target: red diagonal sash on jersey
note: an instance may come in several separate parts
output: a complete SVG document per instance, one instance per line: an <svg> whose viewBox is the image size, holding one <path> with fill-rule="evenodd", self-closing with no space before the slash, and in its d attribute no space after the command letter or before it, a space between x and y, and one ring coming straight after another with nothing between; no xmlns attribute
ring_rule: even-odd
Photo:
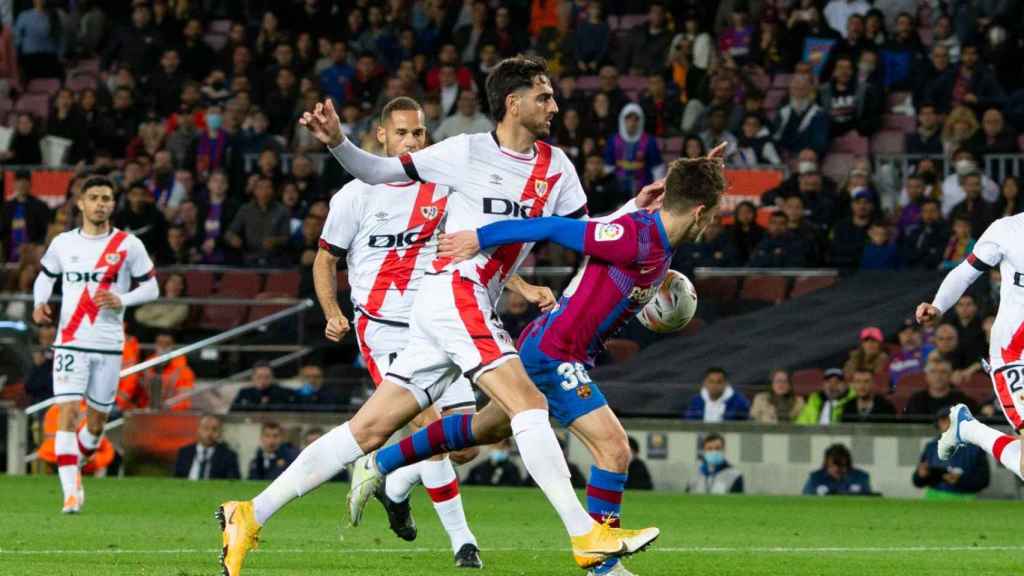
<svg viewBox="0 0 1024 576"><path fill-rule="evenodd" d="M537 142L537 154L536 163L520 197L520 202L533 201L528 214L532 218L542 216L544 208L556 183L561 177L561 173L546 177L550 165L552 152L550 145L542 142ZM480 280L485 286L499 273L502 280L511 269L519 255L522 247L522 243L504 245L496 249L490 256L486 264L478 269Z"/></svg>
<svg viewBox="0 0 1024 576"><path fill-rule="evenodd" d="M1008 364L1019 361L1024 355L1024 323L1022 323L1016 331L1007 347L1001 349L1001 353L1004 363Z"/></svg>
<svg viewBox="0 0 1024 576"><path fill-rule="evenodd" d="M391 249L387 254L371 287L365 307L366 312L376 314L382 306L389 290L393 286L400 292L404 292L411 280L419 254L425 242L433 235L443 216L446 207L447 195L434 202L433 198L436 186L434 183L421 183L410 218L405 230L412 230L419 226L422 226L415 242L400 255L398 248Z"/></svg>
<svg viewBox="0 0 1024 576"><path fill-rule="evenodd" d="M126 259L126 251L117 251L121 244L129 235L123 231L117 231L110 240L96 263L95 268L106 268L106 272L100 282L97 290L109 290L110 286L116 281L118 274ZM86 285L78 302L67 324L61 331L61 343L65 344L74 341L78 329L84 319L88 316L90 323L94 322L99 309L93 300Z"/></svg>

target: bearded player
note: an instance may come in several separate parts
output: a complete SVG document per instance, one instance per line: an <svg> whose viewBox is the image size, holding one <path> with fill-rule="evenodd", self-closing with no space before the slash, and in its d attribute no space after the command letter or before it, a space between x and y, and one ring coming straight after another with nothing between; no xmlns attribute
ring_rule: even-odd
<svg viewBox="0 0 1024 576"><path fill-rule="evenodd" d="M587 373L606 340L622 328L656 293L668 271L675 247L680 243L697 240L717 213L719 198L726 185L719 156L725 149L720 145L708 158L673 161L665 180L662 207L656 211L637 210L609 222L588 222L554 217L492 223L475 231L463 231L441 236L439 255L460 263L494 247L522 242L551 241L586 255L581 268L560 299L556 308L531 322L519 338L519 355L530 377L547 398L552 417L569 430L589 449L596 463L591 470L587 488L588 511L595 520L617 525L631 454L626 433L598 387ZM428 431L419 431L409 439L377 451L376 469L385 474L395 467L408 465L411 446L429 446ZM592 569L591 575L631 575L616 558Z"/></svg>
<svg viewBox="0 0 1024 576"><path fill-rule="evenodd" d="M915 312L920 323L932 323L953 306L974 281L987 271L998 266L1001 274L999 310L991 330L989 359L985 366L991 377L997 398L1007 419L1018 436L1004 434L975 420L966 406L961 403L950 408L950 425L938 441L938 453L941 459L948 459L962 443L970 443L986 451L1024 481L1024 452L1021 448L1020 434L1024 428L1024 242L1024 213L999 219L992 223L975 244L972 253L945 277L932 303L921 303Z"/></svg>
<svg viewBox="0 0 1024 576"><path fill-rule="evenodd" d="M610 558L632 554L648 546L660 534L656 528L628 531L595 522L582 507L571 486L565 458L549 422L546 399L528 378L509 335L499 324L495 307L501 291L533 246L506 246L458 265L437 259L421 281L411 315L409 340L374 393L351 420L334 429L309 446L290 467L253 501L224 503L221 507L224 571L230 576L239 575L245 555L255 545L263 523L287 503L326 481L351 462L382 445L394 433L444 393L451 384L465 375L494 401L474 416L458 415L457 424L438 428L441 421L430 424L432 444L468 445L467 437L507 434L509 422L527 469L563 521L578 565L589 568ZM445 227L451 231L475 229L495 221L553 215L580 217L586 215L585 196L572 163L563 152L544 143L557 107L544 62L520 56L499 62L487 79L487 94L498 125L491 134L460 135L396 159L368 155L343 137L332 102L321 104L300 119L353 176L371 185L413 179L450 186Z"/></svg>
<svg viewBox="0 0 1024 576"><path fill-rule="evenodd" d="M347 264L359 350L375 385L379 385L393 360L407 343L410 310L423 274L436 252L435 230L443 218L449 192L445 186L409 181L370 186L355 179L333 196L314 265L314 283L327 320L325 334L331 341L339 341L350 327L337 302L336 263L343 258ZM477 542L466 521L457 478L451 459L460 464L475 459L479 449L469 448L450 455L443 454L393 472L374 494L386 509L392 530L400 537L411 542L417 535L408 500L410 492L421 480L451 541L457 567L482 568ZM421 150L426 144L426 130L421 107L414 99L399 97L386 104L381 112L377 136L387 157ZM452 384L445 393L413 421L420 428L444 415L475 413L476 400L468 380L462 378ZM555 302L549 289L531 286L516 278L515 288L527 299L549 309ZM353 524L358 525L361 515L353 517Z"/></svg>
<svg viewBox="0 0 1024 576"><path fill-rule="evenodd" d="M55 436L55 449L63 499L62 513L69 514L79 513L84 503L84 488L81 481L80 466L92 456L100 442L108 415L115 402L120 372L124 340L123 317L125 308L154 300L159 296L159 288L153 273L153 265L142 242L135 236L112 227L110 218L115 206L114 183L105 177L90 177L83 184L77 205L82 213L82 226L55 236L41 260L41 271L35 280L33 322L42 325L51 323L53 314L48 302L57 279L63 280L60 319L54 344L53 387L59 413L58 429ZM83 397L87 403L86 425L76 432L80 419L79 406ZM130 289L133 282L139 283L136 288Z"/></svg>

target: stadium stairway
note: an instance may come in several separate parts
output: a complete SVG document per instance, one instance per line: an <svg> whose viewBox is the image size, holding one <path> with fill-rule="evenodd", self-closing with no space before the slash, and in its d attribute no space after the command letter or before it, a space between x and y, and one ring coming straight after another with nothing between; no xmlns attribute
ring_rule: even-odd
<svg viewBox="0 0 1024 576"><path fill-rule="evenodd" d="M705 370L711 366L722 366L728 371L730 383L750 397L755 387L763 386L770 370L776 368L795 369L833 362L856 346L858 330L869 325L879 326L886 335L894 334L905 318L913 313L918 303L931 300L942 278L941 273L932 271L908 272L864 272L845 278L839 284L751 313L722 319L704 328L694 337L664 339L648 347L623 364L597 367L592 373L618 414L649 417L682 415L689 398L699 389Z"/></svg>

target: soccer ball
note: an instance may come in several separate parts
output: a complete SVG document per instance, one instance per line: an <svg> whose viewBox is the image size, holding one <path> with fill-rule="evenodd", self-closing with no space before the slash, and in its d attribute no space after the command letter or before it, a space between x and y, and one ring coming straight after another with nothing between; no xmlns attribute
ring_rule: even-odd
<svg viewBox="0 0 1024 576"><path fill-rule="evenodd" d="M689 323L695 314L698 301L696 290L690 280L683 274L674 270L669 270L653 299L646 304L637 317L641 324L652 331L658 333L669 333L679 331Z"/></svg>

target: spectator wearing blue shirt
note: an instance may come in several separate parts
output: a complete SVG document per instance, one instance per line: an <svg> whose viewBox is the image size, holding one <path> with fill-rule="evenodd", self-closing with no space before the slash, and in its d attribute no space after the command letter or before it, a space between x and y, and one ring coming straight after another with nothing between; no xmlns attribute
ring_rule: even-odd
<svg viewBox="0 0 1024 576"><path fill-rule="evenodd" d="M900 267L899 250L897 245L890 241L889 229L883 222L876 221L869 226L867 234L868 240L864 247L860 268L866 270L894 270Z"/></svg>
<svg viewBox="0 0 1024 576"><path fill-rule="evenodd" d="M351 92L350 84L355 75L355 70L348 62L348 52L346 43L341 40L337 40L332 44L331 57L334 63L320 72L320 87L322 92L333 99L335 106L339 107L349 99Z"/></svg>
<svg viewBox="0 0 1024 576"><path fill-rule="evenodd" d="M47 0L33 0L32 7L19 13L14 24L14 43L19 56L19 66L27 81L36 78L59 78L63 76L58 56L63 52L64 47L63 28L58 10L54 7L47 7Z"/></svg>
<svg viewBox="0 0 1024 576"><path fill-rule="evenodd" d="M925 489L924 498L929 499L974 499L977 493L986 488L990 482L990 470L988 460L984 451L974 445L966 444L958 448L948 460L939 459L937 448L938 438L929 441L922 452L918 466L912 478L913 486ZM948 409L942 409L936 415L936 426L940 434L949 427Z"/></svg>
<svg viewBox="0 0 1024 576"><path fill-rule="evenodd" d="M851 455L847 447L841 444L835 444L826 449L823 466L819 469L810 473L803 489L803 495L868 495L872 494L869 475L864 471L853 467Z"/></svg>
<svg viewBox="0 0 1024 576"><path fill-rule="evenodd" d="M782 150L794 155L806 148L814 150L819 158L824 156L828 149L829 117L815 101L812 92L813 88L811 78L804 74L795 74L790 84L789 91L790 96L789 101L779 112L776 122L777 129L774 138Z"/></svg>
<svg viewBox="0 0 1024 576"><path fill-rule="evenodd" d="M749 416L750 405L748 400L740 393L736 391L728 384L726 371L719 367L711 367L706 371L701 391L691 399L685 414L685 420L700 420L706 422L717 422L739 420L747 420Z"/></svg>
<svg viewBox="0 0 1024 576"><path fill-rule="evenodd" d="M619 132L608 140L605 152L605 163L609 170L615 174L620 188L631 196L636 194L646 185L664 176L666 167L658 148L656 138L644 131L645 115L639 104L629 103L624 106L619 115Z"/></svg>
<svg viewBox="0 0 1024 576"><path fill-rule="evenodd" d="M260 439L260 446L250 464L248 479L253 480L274 480L285 470L298 455L298 450L289 443L283 441L283 430L279 423L271 421L263 424L261 428Z"/></svg>

